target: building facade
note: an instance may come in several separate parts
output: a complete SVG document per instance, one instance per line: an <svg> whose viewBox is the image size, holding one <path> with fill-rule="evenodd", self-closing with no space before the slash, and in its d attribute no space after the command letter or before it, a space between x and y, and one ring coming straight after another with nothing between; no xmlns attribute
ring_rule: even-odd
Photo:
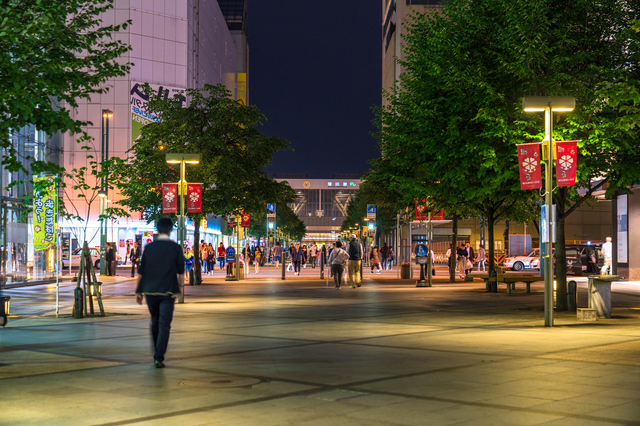
<svg viewBox="0 0 640 426"><path fill-rule="evenodd" d="M79 102L79 106L71 112L74 119L92 121L85 131L93 138L96 158L101 156L102 110L110 110L113 114L109 121L109 157L115 156L125 158L139 132L140 124L135 112L145 107L136 90L136 84L148 84L159 90L169 90L173 93L207 84L224 84L236 97L237 64L236 60L237 48L224 16L217 0L114 0L115 8L105 13L102 18L105 25L123 22L130 19L132 23L127 29L115 34L116 38L130 44L132 48L120 61L134 63L128 76L107 81L108 92ZM72 247L86 238L82 228L87 225L86 237L91 247L99 246L100 237L98 216L100 209L99 200L90 204L76 191L69 191L66 202L78 207L88 222L69 221L63 222L63 231L71 233ZM147 224L136 212L130 217L108 222L107 240L116 244L118 257L124 257L127 244L137 240L144 243L152 240L153 223ZM85 153L75 141L75 135L65 134L62 165L68 170L84 166L91 167ZM200 237L211 243L224 242L228 244L230 238L222 236L224 221L211 217ZM120 195L109 189L107 202L117 202ZM188 244L193 244L193 224L188 224Z"/></svg>

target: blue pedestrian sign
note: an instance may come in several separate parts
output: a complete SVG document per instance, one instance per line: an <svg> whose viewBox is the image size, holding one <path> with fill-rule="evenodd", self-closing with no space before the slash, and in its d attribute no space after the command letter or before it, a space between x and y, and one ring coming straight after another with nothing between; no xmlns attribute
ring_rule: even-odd
<svg viewBox="0 0 640 426"><path fill-rule="evenodd" d="M415 253L417 257L427 257L428 255L428 247L424 244L417 244L415 248Z"/></svg>
<svg viewBox="0 0 640 426"><path fill-rule="evenodd" d="M368 204L367 207L367 219L376 219L376 206L372 204Z"/></svg>
<svg viewBox="0 0 640 426"><path fill-rule="evenodd" d="M276 209L276 205L274 204L267 204L267 208L270 212L274 213Z"/></svg>
<svg viewBox="0 0 640 426"><path fill-rule="evenodd" d="M228 247L226 250L226 262L229 263L235 263L235 256L236 252L234 248L232 247Z"/></svg>

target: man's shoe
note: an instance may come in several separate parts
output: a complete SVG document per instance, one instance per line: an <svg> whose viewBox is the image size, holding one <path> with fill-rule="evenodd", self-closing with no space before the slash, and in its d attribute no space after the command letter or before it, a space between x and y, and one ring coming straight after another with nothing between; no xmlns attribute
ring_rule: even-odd
<svg viewBox="0 0 640 426"><path fill-rule="evenodd" d="M156 360L155 363L155 367L158 368L165 368L165 365L163 361L160 361Z"/></svg>

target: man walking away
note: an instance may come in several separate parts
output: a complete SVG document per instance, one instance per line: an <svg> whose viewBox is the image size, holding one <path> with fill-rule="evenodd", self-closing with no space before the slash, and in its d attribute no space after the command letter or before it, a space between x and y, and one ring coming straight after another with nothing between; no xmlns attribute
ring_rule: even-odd
<svg viewBox="0 0 640 426"><path fill-rule="evenodd" d="M106 248L105 260L106 262L106 275L109 276L114 276L115 274L115 260L114 251L111 245L107 245Z"/></svg>
<svg viewBox="0 0 640 426"><path fill-rule="evenodd" d="M349 287L352 288L360 287L362 278L360 274L362 257L362 248L359 242L356 238L355 234L350 235L350 241L347 251L349 255L348 269L349 279L352 285Z"/></svg>
<svg viewBox="0 0 640 426"><path fill-rule="evenodd" d="M135 277L135 271L139 261L140 261L141 257L141 247L140 249L139 244L136 240L136 242L134 242L134 246L131 252L130 258L132 266L131 271L131 277Z"/></svg>
<svg viewBox="0 0 640 426"><path fill-rule="evenodd" d="M281 260L282 254L282 249L281 244L280 242L276 242L276 244L274 248L273 249L273 260L275 264L276 269L279 268L279 264Z"/></svg>
<svg viewBox="0 0 640 426"><path fill-rule="evenodd" d="M604 258L604 263L600 273L603 275L612 275L612 237L606 237L606 242L602 246L602 251Z"/></svg>
<svg viewBox="0 0 640 426"><path fill-rule="evenodd" d="M386 242L385 242L379 252L381 263L384 270L388 269L389 249Z"/></svg>
<svg viewBox="0 0 640 426"><path fill-rule="evenodd" d="M328 261L331 266L332 271L335 285L334 289L341 289L342 276L344 271L344 265L349 257L347 253L342 249L342 244L339 240L336 244L336 249L334 249L329 257Z"/></svg>
<svg viewBox="0 0 640 426"><path fill-rule="evenodd" d="M173 228L173 224L170 218L161 218L157 224L158 237L155 241L147 245L139 267L139 277L136 292L136 302L141 305L144 295L151 315L151 331L154 347L154 359L156 368L164 368L164 358L168 343L174 308L175 298L180 292L184 284L185 261L182 251L178 244L170 240L169 236Z"/></svg>

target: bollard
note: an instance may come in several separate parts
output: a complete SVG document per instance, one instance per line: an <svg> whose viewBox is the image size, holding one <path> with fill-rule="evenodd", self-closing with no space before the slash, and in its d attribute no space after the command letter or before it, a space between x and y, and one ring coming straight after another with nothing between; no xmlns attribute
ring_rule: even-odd
<svg viewBox="0 0 640 426"><path fill-rule="evenodd" d="M577 310L577 283L574 281L570 281L568 284L568 311L571 312L576 312Z"/></svg>
<svg viewBox="0 0 640 426"><path fill-rule="evenodd" d="M286 262L286 255L284 250L282 250L282 266L281 279L283 280L287 279L285 278Z"/></svg>
<svg viewBox="0 0 640 426"><path fill-rule="evenodd" d="M78 286L75 288L74 293L73 317L77 319L83 318L84 302L84 296L82 288Z"/></svg>

